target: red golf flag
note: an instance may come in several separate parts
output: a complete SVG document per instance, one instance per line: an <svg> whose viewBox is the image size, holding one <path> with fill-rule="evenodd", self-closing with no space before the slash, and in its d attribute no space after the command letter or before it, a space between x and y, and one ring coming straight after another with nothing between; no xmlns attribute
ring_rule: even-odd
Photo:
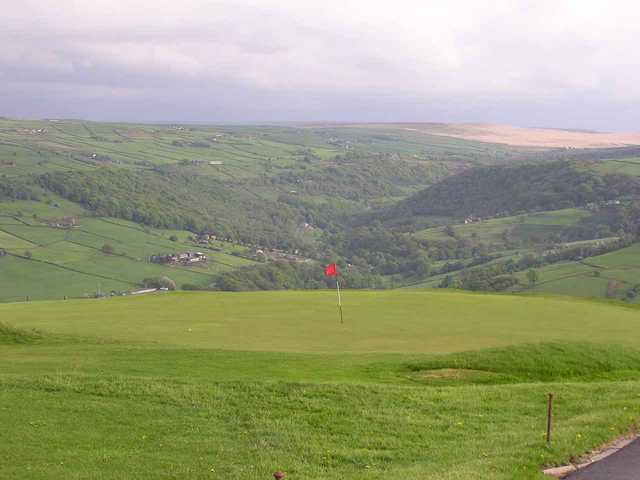
<svg viewBox="0 0 640 480"><path fill-rule="evenodd" d="M332 263L327 266L325 270L325 275L328 276L332 276L334 277L338 275L337 267L335 263Z"/></svg>

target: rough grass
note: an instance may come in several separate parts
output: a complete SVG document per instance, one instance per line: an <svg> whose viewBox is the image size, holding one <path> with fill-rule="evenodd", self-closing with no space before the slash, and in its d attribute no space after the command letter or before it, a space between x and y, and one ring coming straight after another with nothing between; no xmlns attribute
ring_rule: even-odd
<svg viewBox="0 0 640 480"><path fill-rule="evenodd" d="M640 351L625 347L606 345L596 345L588 343L557 343L530 344L457 353L434 357L422 362L411 363L407 366L411 371L423 373L445 369L464 372L484 372L492 375L462 375L463 380L475 383L506 383L552 381L587 381L623 378L637 378L640 373ZM453 374L448 377L456 381L457 376Z"/></svg>
<svg viewBox="0 0 640 480"><path fill-rule="evenodd" d="M43 336L39 331L15 328L3 322L0 322L0 344L21 344L32 343L41 340Z"/></svg>

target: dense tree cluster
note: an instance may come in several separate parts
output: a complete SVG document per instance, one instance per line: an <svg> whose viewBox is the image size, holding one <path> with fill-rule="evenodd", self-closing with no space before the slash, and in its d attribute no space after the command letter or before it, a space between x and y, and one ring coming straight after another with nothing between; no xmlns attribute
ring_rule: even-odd
<svg viewBox="0 0 640 480"><path fill-rule="evenodd" d="M468 170L443 180L411 197L390 209L383 215L389 224L411 224L414 216L446 216L460 219L470 215L489 217L535 211L552 210L586 205L592 202L600 202L640 193L640 179L624 175L600 175L574 163L554 162L552 163L480 167Z"/></svg>
<svg viewBox="0 0 640 480"><path fill-rule="evenodd" d="M333 250L348 262L361 269L367 269L372 273L380 275L388 275L401 274L406 277L425 277L429 272L429 263L428 258L415 240L401 233L385 228L380 223L376 223L371 226L342 229L327 237L325 241Z"/></svg>
<svg viewBox="0 0 640 480"><path fill-rule="evenodd" d="M27 180L18 178L8 178L4 176L0 176L0 201L29 200L40 200L41 197Z"/></svg>
<svg viewBox="0 0 640 480"><path fill-rule="evenodd" d="M293 169L269 179L275 187L286 186L287 190L293 190L298 194L330 196L357 201L384 197L405 195L402 187L427 185L440 176L444 176L447 172L445 167L435 168L431 165L411 163L397 159L393 159L388 155L375 155L377 156L353 157L349 156L337 158L335 164L314 168L307 168Z"/></svg>
<svg viewBox="0 0 640 480"><path fill-rule="evenodd" d="M144 171L119 168L102 168L95 171L77 171L48 173L37 178L38 183L43 187L84 206L98 215L117 217L156 227L188 230L194 232L210 232L220 237L253 244L291 248L296 245L295 230L305 218L293 208L252 195L229 184L210 177L185 173L176 169L152 169Z"/></svg>
<svg viewBox="0 0 640 480"><path fill-rule="evenodd" d="M282 261L278 261L251 267L244 267L240 269L219 274L211 285L211 289L230 291L312 289L335 288L335 279L325 276L323 266L315 262L305 263L298 263ZM353 268L342 268L340 281L343 288L382 288L387 286L381 277Z"/></svg>

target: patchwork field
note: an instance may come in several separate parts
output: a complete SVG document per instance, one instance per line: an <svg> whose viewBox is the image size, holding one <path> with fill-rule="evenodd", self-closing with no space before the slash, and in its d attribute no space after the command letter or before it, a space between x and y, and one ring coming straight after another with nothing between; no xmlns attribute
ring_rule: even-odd
<svg viewBox="0 0 640 480"><path fill-rule="evenodd" d="M538 269L539 280L535 286L526 288L526 292L547 293L554 293L587 297L597 297L624 298L627 292L640 283L640 244L635 244L629 247L602 255L588 258L581 262L563 262ZM523 285L526 285L526 272L519 272ZM635 296L628 299L635 300Z"/></svg>
<svg viewBox="0 0 640 480"><path fill-rule="evenodd" d="M289 478L404 479L542 479L541 466L562 463L634 427L640 413L640 351L635 349L640 328L637 308L582 300L414 291L344 292L345 324L339 324L332 291L310 292L212 293L157 294L149 297L0 304L0 360L3 366L0 376L0 457L6 460L0 478L66 479L71 478L230 478L267 479L277 468L289 472ZM555 438L550 447L544 443L545 403L549 390L557 395Z"/></svg>
<svg viewBox="0 0 640 480"><path fill-rule="evenodd" d="M564 227L576 225L580 219L588 217L590 213L584 209L573 208L497 218L492 218L479 222L452 226L457 237L472 241L483 242L489 245L504 243L504 234L508 232L513 237L534 243L538 237L548 236ZM442 226L421 230L414 234L416 238L421 239L444 241L452 238L446 233L446 227Z"/></svg>
<svg viewBox="0 0 640 480"><path fill-rule="evenodd" d="M640 158L634 157L628 157L630 158L616 159L612 159L595 163L590 168L601 173L612 174L620 174L636 176L640 176Z"/></svg>
<svg viewBox="0 0 640 480"><path fill-rule="evenodd" d="M64 229L49 226L42 217L18 215L0 216L0 248L9 254L0 257L0 301L18 301L28 297L33 300L72 297L92 296L101 292L122 292L138 288L144 279L167 276L179 284L206 285L215 273L253 263L231 253L243 251L236 246L222 242L213 243L209 248L195 245L187 239L192 233L152 229L122 220L103 218L80 217L77 227ZM207 264L190 267L161 265L150 263L149 256L154 255L203 249L208 258ZM106 244L114 249L114 254L105 254L102 250ZM20 207L27 208L33 206L25 203ZM170 241L170 236L175 236L177 241Z"/></svg>

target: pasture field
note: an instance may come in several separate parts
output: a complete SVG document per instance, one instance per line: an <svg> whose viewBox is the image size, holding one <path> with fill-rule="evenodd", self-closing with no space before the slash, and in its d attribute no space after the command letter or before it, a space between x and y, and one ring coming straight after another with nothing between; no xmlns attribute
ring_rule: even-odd
<svg viewBox="0 0 640 480"><path fill-rule="evenodd" d="M67 170L90 170L106 165L117 165L134 168L183 164L187 167L193 159L198 164L193 167L198 173L223 178L253 178L266 171L285 171L299 165L302 158L309 154L325 166L334 164L336 155L353 149L370 154L384 153L398 154L427 162L435 156L456 162L483 162L488 160L513 159L530 152L515 148L432 135L420 132L400 131L391 126L382 125L365 127L356 125L310 126L305 127L185 125L179 126L100 123L67 120L61 121L31 121L0 119L0 157L7 160L0 164L0 174L15 176ZM208 161L223 161L223 169L209 166Z"/></svg>
<svg viewBox="0 0 640 480"><path fill-rule="evenodd" d="M608 295L614 298L624 298L626 292L640 283L640 244L634 244L626 248L598 256L590 257L581 262L562 262L537 269L539 276L539 282L534 287L524 287L524 291L539 293L553 293L586 297L604 297ZM520 278L522 285L527 285L526 272L515 274Z"/></svg>
<svg viewBox="0 0 640 480"><path fill-rule="evenodd" d="M610 174L622 174L636 176L640 176L640 158L636 157L629 157L622 159L613 159L597 162L591 165L590 164L590 169L601 173Z"/></svg>
<svg viewBox="0 0 640 480"><path fill-rule="evenodd" d="M205 285L218 272L253 263L231 253L240 251L239 247L229 243L219 242L209 248L195 245L188 240L189 232L166 231L143 227L131 222L106 218L80 217L78 228L64 229L48 226L41 217L0 217L0 247L10 255L0 256L0 301L16 301L28 297L33 300L72 297L92 296L97 292L126 291L137 288L145 278L168 276L178 284ZM191 267L158 265L147 261L151 255L190 251L203 251L208 257L208 264ZM105 255L101 249L105 244L114 247L115 255ZM173 234L179 239L174 242L169 239Z"/></svg>
<svg viewBox="0 0 640 480"><path fill-rule="evenodd" d="M453 225L453 229L458 237L472 241L485 243L489 245L498 245L504 243L503 235L507 232L511 235L524 241L536 242L536 237L547 236L565 227L576 225L580 219L588 217L590 213L583 209L572 208L559 210L541 212L498 218L493 218L476 223ZM446 234L446 227L442 226L418 231L414 234L416 238L421 239L443 241L452 238Z"/></svg>
<svg viewBox="0 0 640 480"><path fill-rule="evenodd" d="M635 427L640 413L640 351L636 350L640 323L637 307L564 298L407 291L345 292L345 324L339 324L332 292L175 293L129 298L0 304L0 422L0 457L4 460L0 478L66 479L71 478L122 479L227 478L268 479L276 469L286 470L292 479L503 479L542 479L541 466L563 463ZM554 442L548 447L543 440L546 393L552 391L557 395Z"/></svg>

